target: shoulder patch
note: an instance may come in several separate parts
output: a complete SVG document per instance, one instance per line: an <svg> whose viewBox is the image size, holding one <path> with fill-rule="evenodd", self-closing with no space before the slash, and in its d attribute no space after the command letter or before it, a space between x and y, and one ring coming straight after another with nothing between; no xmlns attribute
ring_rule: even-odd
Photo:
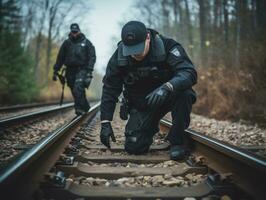
<svg viewBox="0 0 266 200"><path fill-rule="evenodd" d="M170 66L175 67L180 63L184 61L185 57L184 58L183 53L181 47L179 50L179 48L176 44L176 46L172 47L169 52L168 55L167 62Z"/></svg>
<svg viewBox="0 0 266 200"><path fill-rule="evenodd" d="M181 54L177 47L175 47L169 52L172 53L174 56L179 57L181 56Z"/></svg>

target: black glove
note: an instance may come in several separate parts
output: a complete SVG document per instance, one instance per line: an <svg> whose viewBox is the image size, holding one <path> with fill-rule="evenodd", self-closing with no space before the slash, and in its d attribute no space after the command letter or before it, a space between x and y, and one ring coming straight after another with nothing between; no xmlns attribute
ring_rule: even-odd
<svg viewBox="0 0 266 200"><path fill-rule="evenodd" d="M104 144L106 147L111 148L110 145L110 137L111 137L113 142L117 142L116 141L112 128L112 127L110 122L104 122L106 123L102 123L101 126L101 130L100 137L102 144Z"/></svg>
<svg viewBox="0 0 266 200"><path fill-rule="evenodd" d="M146 96L147 104L148 106L152 108L160 106L166 101L172 90L172 85L170 86L167 85L171 83L167 83L165 84L164 84L153 91L148 95Z"/></svg>
<svg viewBox="0 0 266 200"><path fill-rule="evenodd" d="M91 82L92 78L92 74L90 73L89 73L85 76L84 81L84 85L87 89L88 88Z"/></svg>
<svg viewBox="0 0 266 200"><path fill-rule="evenodd" d="M56 71L54 71L52 79L54 80L52 81L57 81L58 72Z"/></svg>

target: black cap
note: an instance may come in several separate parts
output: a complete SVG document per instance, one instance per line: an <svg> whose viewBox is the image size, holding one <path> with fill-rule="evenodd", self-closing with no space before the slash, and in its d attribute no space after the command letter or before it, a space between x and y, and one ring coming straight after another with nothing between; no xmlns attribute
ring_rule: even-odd
<svg viewBox="0 0 266 200"><path fill-rule="evenodd" d="M76 33L74 32L79 32L80 30L79 25L77 23L72 23L70 26L71 33L72 32Z"/></svg>
<svg viewBox="0 0 266 200"><path fill-rule="evenodd" d="M122 41L123 51L122 50L124 56L140 54L143 53L145 46L145 42L147 35L147 29L145 25L141 22L137 21L130 21L123 26L121 34Z"/></svg>

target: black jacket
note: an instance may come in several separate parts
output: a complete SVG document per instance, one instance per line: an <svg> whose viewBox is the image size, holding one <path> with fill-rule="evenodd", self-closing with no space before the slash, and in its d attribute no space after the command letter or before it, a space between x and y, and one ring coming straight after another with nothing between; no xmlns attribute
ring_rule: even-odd
<svg viewBox="0 0 266 200"><path fill-rule="evenodd" d="M60 48L54 68L55 71L59 71L61 69L62 65L64 65L68 67L80 67L85 69L89 72L93 72L94 65L96 60L95 49L92 43L86 38L84 34L80 33L77 37L77 38L72 37L69 33L69 38L63 42L62 46Z"/></svg>
<svg viewBox="0 0 266 200"><path fill-rule="evenodd" d="M106 73L103 79L103 85L101 105L101 120L112 120L115 107L119 96L124 88L127 91L128 97L133 105L133 107L145 103L145 97L152 91L163 84L168 81L172 84L176 93L191 88L197 81L197 73L194 66L181 45L172 39L161 36L156 31L149 29L151 36L151 43L149 52L143 61L138 62L129 56L123 58L121 51L121 43L118 44L118 48L110 59L106 71Z"/></svg>

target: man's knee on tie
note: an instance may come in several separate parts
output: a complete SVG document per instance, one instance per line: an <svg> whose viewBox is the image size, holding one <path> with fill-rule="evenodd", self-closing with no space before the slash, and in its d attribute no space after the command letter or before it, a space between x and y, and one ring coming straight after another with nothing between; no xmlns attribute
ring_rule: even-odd
<svg viewBox="0 0 266 200"><path fill-rule="evenodd" d="M140 137L139 137L135 135L128 135L127 137L126 135L125 147L125 151L130 154L134 154L136 155L143 154L147 153L152 142L152 138L144 137L144 135L140 135ZM144 134L143 132L142 134Z"/></svg>

